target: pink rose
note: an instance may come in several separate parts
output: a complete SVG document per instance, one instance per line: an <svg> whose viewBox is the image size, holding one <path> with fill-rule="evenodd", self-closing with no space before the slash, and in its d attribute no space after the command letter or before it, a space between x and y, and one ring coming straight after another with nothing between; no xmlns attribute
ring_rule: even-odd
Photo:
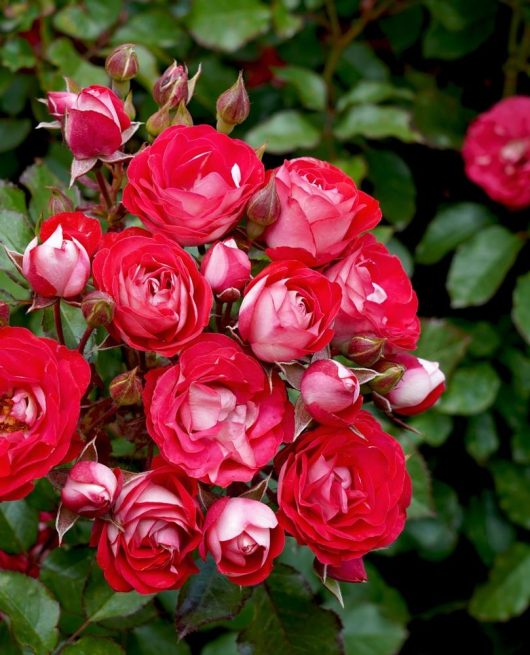
<svg viewBox="0 0 530 655"><path fill-rule="evenodd" d="M405 373L398 383L386 396L392 407L398 413L404 415L412 415L420 413L433 406L445 389L445 375L440 369L438 363L418 358L412 355L402 354L392 355L392 361L405 367Z"/></svg>
<svg viewBox="0 0 530 655"><path fill-rule="evenodd" d="M66 91L64 92L49 92L47 95L47 105L50 115L60 120L64 117L65 112L73 106L77 98L77 94Z"/></svg>
<svg viewBox="0 0 530 655"><path fill-rule="evenodd" d="M272 459L282 443L292 440L294 433L293 409L288 400L284 384L275 374L269 378L259 363L243 351L236 342L221 334L204 334L182 351L178 363L167 368L153 370L147 374L144 398L148 431L158 446L165 459L179 466L190 476L211 484L226 486L234 481L248 482L259 469Z"/></svg>
<svg viewBox="0 0 530 655"><path fill-rule="evenodd" d="M466 135L462 151L467 176L480 187L494 200L512 209L521 209L530 205L530 98L522 96L514 96L502 100L486 112L478 116L471 124Z"/></svg>
<svg viewBox="0 0 530 655"><path fill-rule="evenodd" d="M239 293L250 279L251 263L247 254L238 248L234 239L229 239L215 244L207 252L201 264L201 272L209 283L213 291L218 294L232 290Z"/></svg>
<svg viewBox="0 0 530 655"><path fill-rule="evenodd" d="M328 281L322 274L305 267L302 263L295 261L272 262L246 287L244 298L240 308L238 326L241 337L248 342L257 357L268 362L283 362L290 361L321 350L330 342L333 336L333 324L340 305L341 294L339 286Z"/></svg>
<svg viewBox="0 0 530 655"><path fill-rule="evenodd" d="M102 237L102 230L99 221L80 212L62 212L52 216L41 223L39 235L41 241L46 241L55 231L60 224L63 232L63 238L68 239L74 238L83 246L90 257L94 254L100 244Z"/></svg>
<svg viewBox="0 0 530 655"><path fill-rule="evenodd" d="M90 518L104 515L109 511L119 490L117 478L113 471L105 465L92 461L79 461L69 472L66 483L61 492L61 499L64 506L78 514Z"/></svg>
<svg viewBox="0 0 530 655"><path fill-rule="evenodd" d="M266 253L274 260L297 259L311 266L321 266L344 255L356 237L377 225L381 219L381 211L377 201L357 188L353 180L338 168L326 162L308 157L285 161L281 167L273 171L281 207L279 219L268 227L264 234L264 238L269 248Z"/></svg>
<svg viewBox="0 0 530 655"><path fill-rule="evenodd" d="M335 324L335 335L333 343L336 347L347 351L352 338L356 336L372 336L386 339L389 347L401 348L412 351L415 347L420 333L420 324L417 317L418 301L409 279L398 257L391 255L384 245L378 243L372 235L364 235L358 239L352 252L348 257L332 266L325 273L328 279L340 285L342 292L342 302Z"/></svg>
<svg viewBox="0 0 530 655"><path fill-rule="evenodd" d="M75 237L69 238L63 238L63 230L59 224L50 237L39 246L37 236L32 240L24 252L22 264L23 273L33 289L38 294L45 297L57 297L71 298L80 294L86 285L90 274L90 259L84 247Z"/></svg>
<svg viewBox="0 0 530 655"><path fill-rule="evenodd" d="M207 553L211 553L216 563L219 572L227 576L232 583L242 586L256 585L266 579L272 571L274 559L283 551L285 539L284 534L273 511L266 505L258 501L245 498L234 498L224 497L211 506L206 516L204 528L204 539L200 547L200 554L205 560Z"/></svg>
<svg viewBox="0 0 530 655"><path fill-rule="evenodd" d="M207 125L191 126L175 126L167 129L148 147L138 153L128 166L128 182L123 195L123 202L130 212L140 217L145 226L154 233L160 233L184 246L198 245L214 241L228 232L238 222L250 197L264 182L264 167L252 148L243 142L224 135Z"/></svg>
<svg viewBox="0 0 530 655"><path fill-rule="evenodd" d="M301 393L302 399L308 411L315 420L324 425L341 426L346 426L350 424L362 405L362 398L359 381L353 372L335 360L329 359L322 359L311 364L304 373L301 382Z"/></svg>

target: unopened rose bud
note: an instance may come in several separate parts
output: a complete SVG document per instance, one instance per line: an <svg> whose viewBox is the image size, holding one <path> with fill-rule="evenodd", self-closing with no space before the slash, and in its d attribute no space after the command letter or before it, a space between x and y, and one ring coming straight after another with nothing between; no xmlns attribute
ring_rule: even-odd
<svg viewBox="0 0 530 655"><path fill-rule="evenodd" d="M375 337L361 336L354 336L347 348L347 356L353 361L362 366L371 366L381 359L383 355L385 344L385 339Z"/></svg>
<svg viewBox="0 0 530 655"><path fill-rule="evenodd" d="M405 369L402 365L389 361L385 361L380 363L376 366L376 370L380 373L376 377L369 381L369 385L372 390L379 394L384 395L388 394L398 383L404 375Z"/></svg>
<svg viewBox="0 0 530 655"><path fill-rule="evenodd" d="M188 99L188 72L186 67L174 61L156 82L152 91L155 102L160 106L168 106L168 108L175 108L182 102L186 103Z"/></svg>
<svg viewBox="0 0 530 655"><path fill-rule="evenodd" d="M84 288L90 275L91 268L90 259L84 246L75 238L63 238L63 229L59 224L50 237L39 245L37 236L30 243L23 254L22 267L23 273L35 292L44 297L58 297L71 298L79 294Z"/></svg>
<svg viewBox="0 0 530 655"><path fill-rule="evenodd" d="M350 425L357 414L362 404L362 398L359 381L353 372L338 362L330 359L322 359L312 363L303 374L300 387L302 399L310 415L321 424L326 425L341 427Z"/></svg>
<svg viewBox="0 0 530 655"><path fill-rule="evenodd" d="M249 221L263 227L268 226L276 222L280 216L281 206L274 175L271 175L266 185L252 195L247 206L246 212Z"/></svg>
<svg viewBox="0 0 530 655"><path fill-rule="evenodd" d="M53 215L65 212L72 212L74 209L74 205L71 199L62 191L57 187L50 187L51 194L48 203L48 211L50 215Z"/></svg>
<svg viewBox="0 0 530 655"><path fill-rule="evenodd" d="M117 495L119 485L116 476L112 470L103 464L91 461L79 461L70 471L66 483L61 492L61 498L63 505L73 512L89 518L93 518L104 515L110 510Z"/></svg>
<svg viewBox="0 0 530 655"><path fill-rule="evenodd" d="M81 309L86 322L89 327L95 328L108 325L112 322L114 316L115 306L115 302L111 296L101 291L94 291L85 296L81 303Z"/></svg>
<svg viewBox="0 0 530 655"><path fill-rule="evenodd" d="M329 578L341 581L353 583L359 583L366 582L368 578L366 572L362 558L357 558L350 560L346 560L335 566L322 564L319 560L315 559L314 563L314 567L316 571L321 578Z"/></svg>
<svg viewBox="0 0 530 655"><path fill-rule="evenodd" d="M4 302L0 301L0 327L3 327L9 324L10 314L10 310L8 304Z"/></svg>
<svg viewBox="0 0 530 655"><path fill-rule="evenodd" d="M139 68L139 64L134 44L122 44L114 49L109 55L105 62L105 69L110 78L114 81L119 82L126 82L132 79L137 75Z"/></svg>
<svg viewBox="0 0 530 655"><path fill-rule="evenodd" d="M213 291L218 294L231 289L241 291L250 279L251 263L249 257L245 252L239 249L234 239L229 239L217 243L209 249L201 263L201 272L209 283Z"/></svg>
<svg viewBox="0 0 530 655"><path fill-rule="evenodd" d="M178 106L174 116L171 122L171 125L176 125L193 126L193 119L184 101L181 101Z"/></svg>
<svg viewBox="0 0 530 655"><path fill-rule="evenodd" d="M150 116L146 123L146 130L150 136L155 137L162 133L165 129L171 125L172 118L167 107L163 107Z"/></svg>
<svg viewBox="0 0 530 655"><path fill-rule="evenodd" d="M230 134L234 127L244 122L250 113L250 103L243 79L243 75L240 71L237 81L227 90L218 97L216 105L217 119L217 130L226 134Z"/></svg>
<svg viewBox="0 0 530 655"><path fill-rule="evenodd" d="M117 376L112 380L109 386L109 394L117 406L127 406L139 403L141 399L143 390L141 381L137 373L137 367L134 370L128 371Z"/></svg>
<svg viewBox="0 0 530 655"><path fill-rule="evenodd" d="M50 115L60 120L64 117L66 110L71 108L77 99L77 93L66 91L64 92L49 92L47 95L47 105Z"/></svg>
<svg viewBox="0 0 530 655"><path fill-rule="evenodd" d="M405 372L397 384L386 396L391 405L393 410L402 415L414 415L429 409L438 399L445 388L445 375L440 369L438 363L418 358L412 355L402 354L393 356L394 361L405 368Z"/></svg>

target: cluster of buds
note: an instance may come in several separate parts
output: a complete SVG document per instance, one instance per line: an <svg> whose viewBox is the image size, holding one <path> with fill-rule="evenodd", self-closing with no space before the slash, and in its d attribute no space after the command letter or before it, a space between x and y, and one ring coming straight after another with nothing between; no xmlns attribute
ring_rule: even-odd
<svg viewBox="0 0 530 655"><path fill-rule="evenodd" d="M196 82L200 74L200 67L194 77L189 80L187 67L174 61L156 82L153 88L153 97L159 108L147 121L146 126L148 133L153 137L158 136L163 130L172 125L185 125L189 126L193 124L192 118L187 108L187 104L192 97Z"/></svg>

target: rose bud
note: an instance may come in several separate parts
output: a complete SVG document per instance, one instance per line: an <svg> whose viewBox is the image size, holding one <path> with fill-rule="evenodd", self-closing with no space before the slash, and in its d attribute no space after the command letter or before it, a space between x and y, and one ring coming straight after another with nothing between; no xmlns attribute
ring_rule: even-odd
<svg viewBox="0 0 530 655"><path fill-rule="evenodd" d="M105 465L92 461L79 461L70 471L66 483L61 492L61 500L65 507L80 515L90 518L101 516L109 511L114 501L118 491L118 481L113 471Z"/></svg>
<svg viewBox="0 0 530 655"><path fill-rule="evenodd" d="M48 210L51 215L67 212L74 212L74 206L72 200L57 187L50 187L51 194L48 203Z"/></svg>
<svg viewBox="0 0 530 655"><path fill-rule="evenodd" d="M176 126L180 125L189 127L193 125L193 119L184 101L181 101L178 106L172 119L171 125Z"/></svg>
<svg viewBox="0 0 530 655"><path fill-rule="evenodd" d="M77 98L77 94L66 91L64 92L49 92L47 95L47 105L50 115L60 120L64 117L65 112L73 106Z"/></svg>
<svg viewBox="0 0 530 655"><path fill-rule="evenodd" d="M403 415L413 415L425 411L435 403L445 389L445 375L440 369L438 363L418 358L412 355L401 354L392 356L394 360L405 369L402 377L397 384L386 396L394 411Z"/></svg>
<svg viewBox="0 0 530 655"><path fill-rule="evenodd" d="M112 321L114 316L115 306L113 298L107 293L99 291L95 291L88 294L83 299L81 303L81 309L86 322L88 326L94 328L109 325Z"/></svg>
<svg viewBox="0 0 530 655"><path fill-rule="evenodd" d="M209 283L213 291L217 294L224 292L230 289L237 291L241 291L250 279L251 263L247 254L243 251L239 249L234 239L229 239L222 242L218 242L208 250L201 264L201 272Z"/></svg>
<svg viewBox="0 0 530 655"><path fill-rule="evenodd" d="M353 361L362 366L372 366L383 356L385 343L385 339L367 336L355 336L348 345L346 355Z"/></svg>
<svg viewBox="0 0 530 655"><path fill-rule="evenodd" d="M188 72L186 67L181 65L174 61L156 82L152 91L155 102L160 106L164 106L168 105L168 108L174 108L178 106L182 100L185 104L188 99Z"/></svg>
<svg viewBox="0 0 530 655"><path fill-rule="evenodd" d="M245 498L233 498L225 497L211 506L205 519L204 532L204 539L199 549L201 557L205 559L208 552L212 554L219 572L227 576L232 583L242 586L256 585L268 577L273 567L273 560L283 551L285 539L284 534L273 511L266 505L258 501Z"/></svg>
<svg viewBox="0 0 530 655"><path fill-rule="evenodd" d="M272 224L278 219L281 209L280 202L274 179L274 175L271 175L266 185L252 196L246 210L248 220L247 227L247 235L253 240L259 237L263 232L267 226Z"/></svg>
<svg viewBox="0 0 530 655"><path fill-rule="evenodd" d="M146 130L151 137L157 137L172 124L172 118L167 107L165 105L149 117L146 122Z"/></svg>
<svg viewBox="0 0 530 655"><path fill-rule="evenodd" d="M59 297L70 298L79 294L84 288L90 275L90 259L83 245L75 238L63 238L63 231L60 224L48 239L39 246L37 237L30 242L23 255L22 267L23 273L35 292L44 297Z"/></svg>
<svg viewBox="0 0 530 655"><path fill-rule="evenodd" d="M119 82L125 82L134 78L137 74L139 67L138 59L134 49L134 44L122 44L114 49L107 58L105 62L105 69L110 78L114 81Z"/></svg>
<svg viewBox="0 0 530 655"><path fill-rule="evenodd" d="M80 212L70 212L68 211L55 214L41 223L39 235L41 241L46 241L55 231L59 224L63 232L63 238L68 239L75 238L84 248L90 257L94 254L100 244L102 237L102 233L101 226L98 220L90 217Z"/></svg>
<svg viewBox="0 0 530 655"><path fill-rule="evenodd" d="M335 580L353 583L359 583L366 582L368 578L366 572L362 557L349 560L345 560L336 566L323 564L316 558L314 562L314 567L317 573L322 579L326 578L330 578Z"/></svg>
<svg viewBox="0 0 530 655"><path fill-rule="evenodd" d="M329 359L315 361L308 367L302 377L301 384L301 393L302 399L309 413L315 420L324 425L341 426L346 426L350 424L362 405L362 398L359 381L353 372L338 362Z"/></svg>
<svg viewBox="0 0 530 655"><path fill-rule="evenodd" d="M377 393L384 395L388 393L397 385L404 375L405 367L395 362L385 361L378 364L375 368L380 374L368 382L370 388Z"/></svg>
<svg viewBox="0 0 530 655"><path fill-rule="evenodd" d="M133 405L139 403L141 399L143 390L141 380L137 374L137 367L134 370L128 371L117 376L112 380L109 386L109 394L117 406L124 406Z"/></svg>
<svg viewBox="0 0 530 655"><path fill-rule="evenodd" d="M250 113L250 103L243 79L243 74L241 71L235 83L218 97L216 105L217 119L217 130L226 134L230 134L235 126L244 122Z"/></svg>
<svg viewBox="0 0 530 655"><path fill-rule="evenodd" d="M8 304L2 301L0 301L0 328L5 326L9 324L10 315L10 311L9 306Z"/></svg>

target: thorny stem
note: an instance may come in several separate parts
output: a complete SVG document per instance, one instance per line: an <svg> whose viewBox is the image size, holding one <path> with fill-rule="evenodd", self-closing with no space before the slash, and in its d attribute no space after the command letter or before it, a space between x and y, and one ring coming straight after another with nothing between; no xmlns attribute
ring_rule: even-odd
<svg viewBox="0 0 530 655"><path fill-rule="evenodd" d="M109 212L112 208L113 204L110 196L108 187L104 177L101 170L99 169L95 171L95 176L99 186L102 198L103 198L106 208Z"/></svg>
<svg viewBox="0 0 530 655"><path fill-rule="evenodd" d="M65 345L65 341L62 323L62 319L60 305L60 301L59 297L54 305L54 319L57 336L58 340L61 345Z"/></svg>
<svg viewBox="0 0 530 655"><path fill-rule="evenodd" d="M83 354L87 343L94 329L93 327L88 326L85 330L80 340L78 347L78 353Z"/></svg>

